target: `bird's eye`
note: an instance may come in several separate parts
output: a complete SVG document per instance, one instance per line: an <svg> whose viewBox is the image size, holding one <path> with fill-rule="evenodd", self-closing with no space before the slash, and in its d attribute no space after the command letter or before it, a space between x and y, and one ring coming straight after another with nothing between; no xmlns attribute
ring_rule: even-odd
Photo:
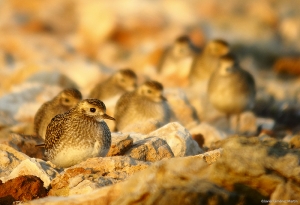
<svg viewBox="0 0 300 205"><path fill-rule="evenodd" d="M65 102L69 103L67 102L71 101L67 98L65 100Z"/></svg>
<svg viewBox="0 0 300 205"><path fill-rule="evenodd" d="M90 112L94 113L96 110L95 108L90 108Z"/></svg>
<svg viewBox="0 0 300 205"><path fill-rule="evenodd" d="M147 90L147 93L151 94L153 92L151 90Z"/></svg>

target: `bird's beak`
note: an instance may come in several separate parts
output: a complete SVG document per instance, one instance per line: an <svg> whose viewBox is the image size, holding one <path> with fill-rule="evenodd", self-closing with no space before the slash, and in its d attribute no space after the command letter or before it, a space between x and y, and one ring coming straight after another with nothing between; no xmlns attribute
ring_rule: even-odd
<svg viewBox="0 0 300 205"><path fill-rule="evenodd" d="M104 119L115 120L114 118L106 114L103 114L102 116Z"/></svg>

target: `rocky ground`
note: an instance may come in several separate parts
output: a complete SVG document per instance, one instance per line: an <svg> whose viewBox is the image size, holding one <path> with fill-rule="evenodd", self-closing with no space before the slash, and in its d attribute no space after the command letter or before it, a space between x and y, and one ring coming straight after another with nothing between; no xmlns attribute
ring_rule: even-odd
<svg viewBox="0 0 300 205"><path fill-rule="evenodd" d="M28 0L24 2L15 0L0 2L0 204L191 204L272 204L300 204L300 137L299 133L300 111L299 101L300 81L300 25L299 2L290 0L244 1L231 0L224 4L221 0L187 1L141 1L135 0L126 2L59 0L43 1ZM43 140L33 136L33 118L38 108L65 87L77 87L85 98L95 84L105 79L117 69L128 67L137 72L139 84L148 79L155 79L164 85L164 93L174 113L173 121L161 127L153 120L132 126L121 132L112 132L112 145L107 157L90 159L67 169L58 168L46 160L43 148L36 148ZM257 95L254 109L241 114L240 135L235 135L236 120L234 115L227 123L225 116L214 109L207 100L205 84L196 88L189 87L189 80L179 73L171 76L158 75L157 67L164 50L179 36L184 34L189 36L195 46L201 49L209 39L220 38L228 41L233 52L238 56L241 66L252 74L256 82ZM114 103L107 102L108 114L113 115ZM115 124L108 122L112 130Z"/></svg>

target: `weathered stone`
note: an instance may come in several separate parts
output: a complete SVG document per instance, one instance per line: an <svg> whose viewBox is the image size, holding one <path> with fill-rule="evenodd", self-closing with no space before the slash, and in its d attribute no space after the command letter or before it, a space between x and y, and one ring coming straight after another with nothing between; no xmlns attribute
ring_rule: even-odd
<svg viewBox="0 0 300 205"><path fill-rule="evenodd" d="M133 140L128 134L116 133L113 132L111 135L111 138L112 140L110 149L107 155L106 156L108 157L113 156L124 155L125 152L132 146L133 142Z"/></svg>
<svg viewBox="0 0 300 205"><path fill-rule="evenodd" d="M52 179L56 176L57 172L56 170L51 167L51 165L44 161L39 159L29 158L31 159L26 159L24 160L15 168L13 170L7 177L3 177L0 179L4 182L22 175L33 175L39 177L44 183L45 188L48 188L50 184Z"/></svg>
<svg viewBox="0 0 300 205"><path fill-rule="evenodd" d="M204 141L203 146L210 147L211 147L212 143L223 139L227 136L226 135L207 123L200 123L199 125L191 129L190 130L191 135L197 137L200 133L203 137Z"/></svg>
<svg viewBox="0 0 300 205"><path fill-rule="evenodd" d="M223 148L222 157L212 164L212 171L210 174L210 180L223 187L226 187L231 190L233 189L238 191L237 184L240 184L243 188L240 189L242 193L240 193L246 195L249 194L244 192L246 187L256 191L255 200L259 201L261 197L269 197L275 190L278 185L291 178L299 183L300 178L299 165L300 153L294 152L288 149L287 146L279 141L270 141L262 142L256 137L247 138L243 137L232 137L222 141L224 141L221 147Z"/></svg>
<svg viewBox="0 0 300 205"><path fill-rule="evenodd" d="M125 181L106 187L102 188L81 196L74 196L66 198L55 198L51 197L30 202L27 204L45 204L49 205L64 204L91 204L95 203L110 204L133 204L137 203L144 204L198 204L196 203L204 204L208 201L213 204L227 204L233 205L237 204L239 198L236 194L217 186L211 182L204 179L210 167L202 159L193 157L185 157L183 158L174 158L167 160L163 160L150 166L149 168L137 173Z"/></svg>
<svg viewBox="0 0 300 205"><path fill-rule="evenodd" d="M6 139L2 139L0 142L1 144L5 144L10 146L23 153L29 156L30 157L38 158L41 159L46 160L46 158L44 154L45 149L43 148L41 148L35 147L35 145L44 143L42 139L38 137L34 136L24 135L17 134L15 133L11 133Z"/></svg>
<svg viewBox="0 0 300 205"><path fill-rule="evenodd" d="M293 182L290 180L289 180L285 183L278 184L275 190L271 195L269 204L272 205L279 204L279 203L284 205L291 204L298 204L300 201L300 188L298 183L298 185Z"/></svg>
<svg viewBox="0 0 300 205"><path fill-rule="evenodd" d="M166 89L164 93L173 112L179 122L188 129L192 126L200 122L199 121L195 108L190 104L190 103L184 91L179 89Z"/></svg>
<svg viewBox="0 0 300 205"><path fill-rule="evenodd" d="M27 176L20 176L16 178L10 180L5 183L0 182L0 204L3 205L8 205L13 204L14 201L27 201L35 199L44 197L47 195L47 191L43 186L43 181L37 177L35 176L29 175L25 175Z"/></svg>
<svg viewBox="0 0 300 205"><path fill-rule="evenodd" d="M291 148L300 148L300 135L296 135L291 138L289 143Z"/></svg>
<svg viewBox="0 0 300 205"><path fill-rule="evenodd" d="M13 169L14 169L24 160L28 159L30 158L26 155L20 152L9 146L2 144L0 144L0 177L4 177L9 175Z"/></svg>
<svg viewBox="0 0 300 205"><path fill-rule="evenodd" d="M141 140L133 144L132 148L125 153L126 156L130 156L134 159L145 161L149 161L151 162L158 161L165 158L170 158L174 157L174 155L171 149L164 139L163 141L163 139L156 137L152 137Z"/></svg>
<svg viewBox="0 0 300 205"><path fill-rule="evenodd" d="M49 191L49 195L58 196L65 196L82 193L86 193L97 188L109 185L114 183L119 182L127 178L133 174L148 167L149 163L136 160L129 157L121 156L114 157L96 158L91 158L74 166L67 169L62 173L58 175L51 183L51 190Z"/></svg>
<svg viewBox="0 0 300 205"><path fill-rule="evenodd" d="M198 146L197 142L192 139L191 135L188 131L188 130L178 123L176 122L172 122L148 134L149 137L155 136L165 140L170 147L175 157L179 157L193 155L200 154L202 151L200 147Z"/></svg>
<svg viewBox="0 0 300 205"><path fill-rule="evenodd" d="M40 83L44 85L56 85L62 88L74 88L78 89L78 87L75 82L70 79L65 75L57 71L48 72L42 71L41 71L30 76L26 81L31 82L36 82Z"/></svg>

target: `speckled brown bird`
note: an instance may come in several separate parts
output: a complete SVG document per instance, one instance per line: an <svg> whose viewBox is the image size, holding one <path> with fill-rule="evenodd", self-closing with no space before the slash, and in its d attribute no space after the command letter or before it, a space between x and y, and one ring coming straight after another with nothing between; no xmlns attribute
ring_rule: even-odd
<svg viewBox="0 0 300 205"><path fill-rule="evenodd" d="M225 55L229 53L230 49L229 45L226 41L219 39L215 39L210 41L209 41L200 54L195 57L189 76L191 84L196 84L197 82L205 80L209 80L210 76L213 72L218 66L218 60L220 57Z"/></svg>
<svg viewBox="0 0 300 205"><path fill-rule="evenodd" d="M189 37L185 35L178 37L175 41L173 45L166 49L164 53L163 54L158 66L158 72L163 75L173 75L175 74L181 76L185 76L187 77L190 71L193 60L196 53L196 50L191 41Z"/></svg>
<svg viewBox="0 0 300 205"><path fill-rule="evenodd" d="M109 98L115 97L119 97L127 91L132 91L136 88L137 84L137 76L134 71L133 71L129 69L121 69L115 73L110 77L106 80L97 84L91 91L89 97L92 98L98 99L103 101Z"/></svg>
<svg viewBox="0 0 300 205"><path fill-rule="evenodd" d="M62 91L55 97L51 100L47 102L46 102L40 107L35 115L34 120L34 132L42 138L45 139L46 129L52 118L56 116L57 114L61 114L76 106L76 105L82 98L81 92L76 89L70 88L69 89L65 89Z"/></svg>
<svg viewBox="0 0 300 205"><path fill-rule="evenodd" d="M69 167L87 159L93 157L105 157L109 150L111 143L111 133L107 125L104 121L104 119L114 120L114 118L106 114L106 108L103 102L97 99L85 99L78 103L77 106L62 114L55 116L51 121L47 128L45 143L46 155L51 162L60 167Z"/></svg>
<svg viewBox="0 0 300 205"><path fill-rule="evenodd" d="M138 122L142 122L152 118L157 120L162 123L169 122L171 114L170 109L163 94L163 88L162 84L156 81L147 81L136 89L135 91L126 93L121 96L116 105L115 109L116 129L121 130L127 126Z"/></svg>
<svg viewBox="0 0 300 205"><path fill-rule="evenodd" d="M207 91L209 100L216 109L226 114L228 119L230 115L237 114L238 116L237 121L237 127L239 124L239 116L242 112L253 108L255 102L255 98L256 92L255 83L254 79L250 73L244 70L240 67L235 59L231 56L228 55L220 58L218 67L213 73L210 78Z"/></svg>

